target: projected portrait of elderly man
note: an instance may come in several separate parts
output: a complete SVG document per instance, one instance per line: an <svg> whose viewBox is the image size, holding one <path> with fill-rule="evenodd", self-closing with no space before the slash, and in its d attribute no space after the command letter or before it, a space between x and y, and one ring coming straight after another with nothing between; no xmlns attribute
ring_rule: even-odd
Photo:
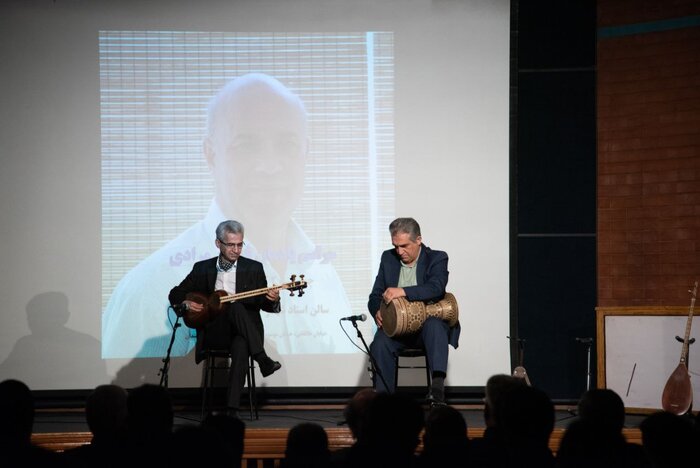
<svg viewBox="0 0 700 468"><path fill-rule="evenodd" d="M209 115L208 134L204 146L206 159L215 180L216 199L222 212L237 219L245 219L250 231L263 233L255 239L257 251L271 261L276 271L284 273L288 259L289 238L295 235L290 231L289 220L302 195L304 180L304 167L308 153L308 138L306 112L301 101L278 82L265 75L247 75L228 84L212 102Z"/></svg>
<svg viewBox="0 0 700 468"><path fill-rule="evenodd" d="M205 218L140 263L121 280L114 291L103 314L103 357L156 357L165 355L172 329L167 320L167 291L191 270L193 262L213 255L215 247L211 233L223 219L239 219L253 236L246 239L242 255L262 262L269 285L287 282L291 274L303 275L312 282L301 298L282 295L282 313L265 320L266 335L279 354L349 352L352 346L342 334L337 319L351 314L348 299L335 269L293 219L293 214L303 196L305 171L309 150L307 113L301 99L277 80L267 75L256 73L242 76L226 84L210 101L207 117L207 132L204 139L203 152L214 181L214 197ZM186 354L194 345L194 331L177 333L172 353L176 356Z"/></svg>

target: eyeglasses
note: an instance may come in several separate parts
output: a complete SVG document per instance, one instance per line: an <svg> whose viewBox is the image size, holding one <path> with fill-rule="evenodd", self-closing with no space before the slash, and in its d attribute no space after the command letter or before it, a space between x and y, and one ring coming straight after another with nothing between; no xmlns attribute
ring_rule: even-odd
<svg viewBox="0 0 700 468"><path fill-rule="evenodd" d="M228 243L224 242L220 239L219 238L219 243L225 247L234 249L239 250L243 248L245 244L244 242L236 243Z"/></svg>

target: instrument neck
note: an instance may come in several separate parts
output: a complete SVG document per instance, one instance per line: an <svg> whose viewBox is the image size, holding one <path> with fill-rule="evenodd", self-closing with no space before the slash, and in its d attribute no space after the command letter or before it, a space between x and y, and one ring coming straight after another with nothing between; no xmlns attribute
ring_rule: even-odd
<svg viewBox="0 0 700 468"><path fill-rule="evenodd" d="M230 295L222 296L219 300L220 303L225 303L232 302L237 300L260 295L264 294L275 288L263 288Z"/></svg>
<svg viewBox="0 0 700 468"><path fill-rule="evenodd" d="M241 299L262 295L274 290L289 289L294 286L298 286L301 284L298 282L290 282L281 285L269 287L261 288L253 290L222 296L219 300L220 303L226 303L235 301Z"/></svg>
<svg viewBox="0 0 700 468"><path fill-rule="evenodd" d="M681 362L684 363L687 361L687 357L689 352L689 342L693 316L694 309L694 305L696 300L696 295L698 283L696 280L692 293L691 304L690 303L689 313L687 321L686 326L683 344L683 349L681 357Z"/></svg>

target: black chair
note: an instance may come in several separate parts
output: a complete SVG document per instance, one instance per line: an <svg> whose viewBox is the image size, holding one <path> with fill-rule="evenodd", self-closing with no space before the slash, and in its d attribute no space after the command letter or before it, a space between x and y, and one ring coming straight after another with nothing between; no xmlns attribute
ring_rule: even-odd
<svg viewBox="0 0 700 468"><path fill-rule="evenodd" d="M229 371L231 355L229 349L204 349L202 353L204 360L204 368L201 419L212 409L214 387L214 373L218 370L224 370ZM256 397L255 368L255 362L252 356L249 356L249 364L246 378L249 408L251 421L259 419Z"/></svg>
<svg viewBox="0 0 700 468"><path fill-rule="evenodd" d="M399 369L417 369L424 368L426 372L426 383L428 394L431 392L431 374L425 349L423 348L407 348L395 354L395 381L394 392L396 392L398 388L398 381ZM424 357L425 361L424 365L400 365L400 358L415 358L417 357Z"/></svg>

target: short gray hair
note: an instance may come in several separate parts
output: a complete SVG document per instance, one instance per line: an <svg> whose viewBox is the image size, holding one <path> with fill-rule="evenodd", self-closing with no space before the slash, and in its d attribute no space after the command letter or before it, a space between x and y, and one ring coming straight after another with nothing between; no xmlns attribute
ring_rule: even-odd
<svg viewBox="0 0 700 468"><path fill-rule="evenodd" d="M409 234L411 241L416 241L417 237L421 236L421 232L420 227L418 223L415 219L411 218L398 218L390 223L389 230L392 237L393 237L399 233L404 233Z"/></svg>
<svg viewBox="0 0 700 468"><path fill-rule="evenodd" d="M222 222L217 226L216 231L216 236L221 242L226 233L239 234L244 234L244 229L243 225L239 222L234 220L227 220Z"/></svg>

